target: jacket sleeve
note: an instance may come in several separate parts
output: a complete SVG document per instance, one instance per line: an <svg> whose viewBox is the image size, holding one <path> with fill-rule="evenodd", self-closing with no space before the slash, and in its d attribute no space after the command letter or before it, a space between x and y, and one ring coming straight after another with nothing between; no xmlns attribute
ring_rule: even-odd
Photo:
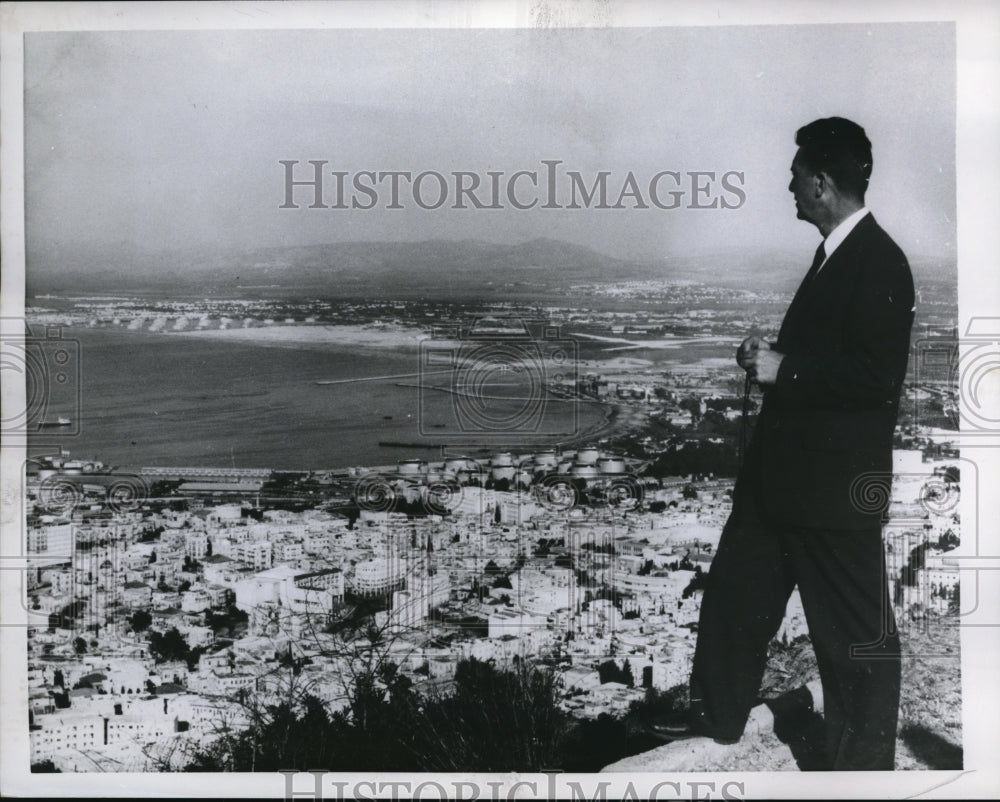
<svg viewBox="0 0 1000 802"><path fill-rule="evenodd" d="M912 278L905 257L896 248L865 265L846 309L839 341L822 351L791 351L782 360L775 383L767 392L783 407L825 409L862 409L897 403L900 387L905 376L914 306Z"/></svg>

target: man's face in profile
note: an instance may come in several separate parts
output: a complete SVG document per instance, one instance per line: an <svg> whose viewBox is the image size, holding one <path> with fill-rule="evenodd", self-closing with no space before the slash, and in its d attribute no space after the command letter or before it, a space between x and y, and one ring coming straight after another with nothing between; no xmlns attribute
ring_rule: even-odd
<svg viewBox="0 0 1000 802"><path fill-rule="evenodd" d="M815 190L816 186L814 173L802 163L801 150L796 153L791 166L792 178L788 187L789 191L793 193L797 212L797 217L808 222L814 222L814 217L812 213L816 207Z"/></svg>

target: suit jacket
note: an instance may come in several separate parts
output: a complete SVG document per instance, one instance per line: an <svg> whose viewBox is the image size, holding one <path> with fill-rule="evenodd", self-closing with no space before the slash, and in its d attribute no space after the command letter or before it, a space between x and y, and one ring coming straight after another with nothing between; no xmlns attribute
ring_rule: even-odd
<svg viewBox="0 0 1000 802"><path fill-rule="evenodd" d="M758 516L765 521L810 528L853 530L878 526L887 502L892 466L892 442L909 350L914 303L913 281L905 255L869 213L856 225L811 281L804 281L788 308L774 348L784 354L775 384L765 390L763 404L740 477L736 497L752 495ZM864 487L865 475L881 474L882 487Z"/></svg>

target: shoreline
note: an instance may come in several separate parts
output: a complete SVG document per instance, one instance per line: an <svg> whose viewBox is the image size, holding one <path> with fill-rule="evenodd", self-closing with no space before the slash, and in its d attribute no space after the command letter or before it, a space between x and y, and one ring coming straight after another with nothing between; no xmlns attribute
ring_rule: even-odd
<svg viewBox="0 0 1000 802"><path fill-rule="evenodd" d="M592 401L605 407L603 418L587 429L570 438L560 446L571 447L577 447L585 445L596 445L599 440L612 438L640 428L648 421L649 412L645 409L630 406L620 402Z"/></svg>
<svg viewBox="0 0 1000 802"><path fill-rule="evenodd" d="M355 324L333 325L326 324L308 325L279 325L257 326L155 332L170 337L213 340L270 347L330 346L337 347L351 346L384 350L405 349L418 349L424 340L431 339L430 334L420 329L401 327L373 327Z"/></svg>

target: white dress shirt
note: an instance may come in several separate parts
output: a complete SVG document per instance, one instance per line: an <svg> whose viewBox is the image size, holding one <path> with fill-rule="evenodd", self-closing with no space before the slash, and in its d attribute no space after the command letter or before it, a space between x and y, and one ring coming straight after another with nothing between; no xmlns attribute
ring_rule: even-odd
<svg viewBox="0 0 1000 802"><path fill-rule="evenodd" d="M823 243L825 256L824 260L817 270L817 274L826 263L834 252L854 228L870 211L865 206L850 215L841 222L826 238Z"/></svg>

